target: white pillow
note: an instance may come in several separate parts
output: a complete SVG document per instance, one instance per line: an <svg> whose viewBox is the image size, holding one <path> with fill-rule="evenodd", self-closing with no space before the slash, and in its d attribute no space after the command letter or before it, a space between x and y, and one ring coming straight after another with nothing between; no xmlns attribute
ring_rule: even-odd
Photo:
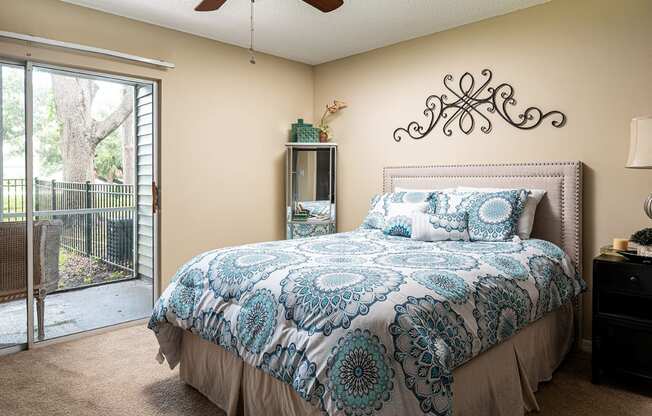
<svg viewBox="0 0 652 416"><path fill-rule="evenodd" d="M529 239L532 232L536 209L539 203L546 194L546 190L536 189L526 189L530 191L517 225L517 234L521 240L525 240ZM456 188L457 192L497 192L514 189L516 188L487 188L465 187L461 186Z"/></svg>
<svg viewBox="0 0 652 416"><path fill-rule="evenodd" d="M388 209L388 213L385 219L385 224L383 231L385 234L395 236L410 237L412 228L412 218L413 214L424 213L427 207L426 201L421 203L390 203Z"/></svg>
<svg viewBox="0 0 652 416"><path fill-rule="evenodd" d="M384 229L388 218L390 214L389 210L392 205L400 205L393 210L398 210L404 209L401 213L410 213L415 210L419 210L424 211L428 205L428 199L431 193L414 191L403 191L376 195L372 198L370 209L362 224L362 228ZM392 215L400 215L397 211ZM416 207L409 207L413 205Z"/></svg>
<svg viewBox="0 0 652 416"><path fill-rule="evenodd" d="M416 212L412 214L411 227L411 237L413 240L426 241L442 241L446 240L463 241L469 241L468 222L468 213L462 212L451 214L429 214Z"/></svg>
<svg viewBox="0 0 652 416"><path fill-rule="evenodd" d="M421 213L425 212L428 205L428 203L426 202L406 203L408 202L394 202L389 204L388 208L387 217L390 217L402 215L409 216L415 213Z"/></svg>

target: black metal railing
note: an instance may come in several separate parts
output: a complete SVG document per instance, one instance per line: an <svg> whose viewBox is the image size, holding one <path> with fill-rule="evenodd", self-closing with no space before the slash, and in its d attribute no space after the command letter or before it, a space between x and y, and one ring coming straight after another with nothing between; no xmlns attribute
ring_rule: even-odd
<svg viewBox="0 0 652 416"><path fill-rule="evenodd" d="M98 259L108 264L130 271L134 269L134 230L135 206L134 185L82 183L35 179L33 188L34 196L34 219L60 219L64 224L61 245L69 250ZM4 179L2 183L2 211L0 211L0 221L18 221L25 220L25 208L26 184L23 179Z"/></svg>
<svg viewBox="0 0 652 416"><path fill-rule="evenodd" d="M0 200L0 221L6 221L13 220L14 216L4 214L21 213L25 213L25 196L26 194L25 179L4 179L2 182L2 189L0 193L1 202Z"/></svg>

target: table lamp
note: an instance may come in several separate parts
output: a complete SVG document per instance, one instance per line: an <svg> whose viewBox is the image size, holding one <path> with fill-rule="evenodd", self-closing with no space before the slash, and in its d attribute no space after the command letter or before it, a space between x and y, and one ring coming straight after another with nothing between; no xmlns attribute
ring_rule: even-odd
<svg viewBox="0 0 652 416"><path fill-rule="evenodd" d="M634 118L631 123L631 137L629 155L626 168L647 169L652 169L652 116ZM652 218L652 194L644 201L644 210L648 217Z"/></svg>

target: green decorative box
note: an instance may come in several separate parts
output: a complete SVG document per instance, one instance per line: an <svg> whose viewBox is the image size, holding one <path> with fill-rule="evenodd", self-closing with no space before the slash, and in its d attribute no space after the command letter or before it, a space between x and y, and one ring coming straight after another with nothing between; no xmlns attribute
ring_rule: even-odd
<svg viewBox="0 0 652 416"><path fill-rule="evenodd" d="M300 143L319 143L319 129L312 127L306 127L302 126L297 128L297 141Z"/></svg>
<svg viewBox="0 0 652 416"><path fill-rule="evenodd" d="M313 127L313 125L308 123L304 123L304 119L298 119L297 123L293 123L291 129L291 135L290 142L309 143L315 143L319 142L319 129Z"/></svg>
<svg viewBox="0 0 652 416"><path fill-rule="evenodd" d="M297 142L298 138L297 131L299 127L312 127L312 124L306 123L305 124L303 119L299 119L298 118L297 123L293 123L291 126L291 133L290 142Z"/></svg>

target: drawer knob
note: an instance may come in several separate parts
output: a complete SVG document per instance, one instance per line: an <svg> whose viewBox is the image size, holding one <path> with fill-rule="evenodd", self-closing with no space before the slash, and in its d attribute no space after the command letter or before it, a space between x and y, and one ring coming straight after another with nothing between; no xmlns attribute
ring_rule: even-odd
<svg viewBox="0 0 652 416"><path fill-rule="evenodd" d="M639 281L639 279L635 276L630 276L629 279L630 282L633 283L637 284Z"/></svg>

